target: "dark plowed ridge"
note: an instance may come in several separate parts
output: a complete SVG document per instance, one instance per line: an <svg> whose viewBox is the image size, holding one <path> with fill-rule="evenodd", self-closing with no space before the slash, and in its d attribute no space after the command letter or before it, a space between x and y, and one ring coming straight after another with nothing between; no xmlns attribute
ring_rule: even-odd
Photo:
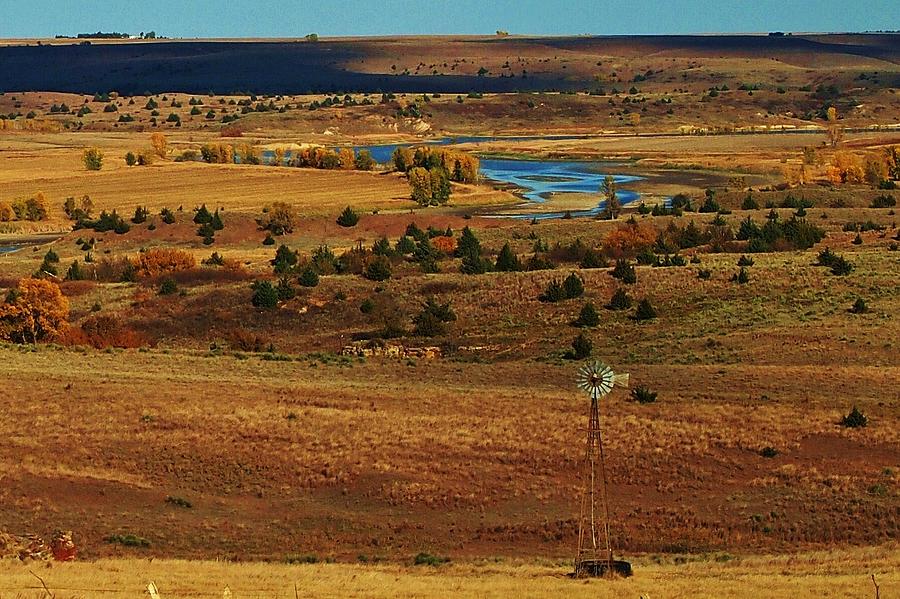
<svg viewBox="0 0 900 599"><path fill-rule="evenodd" d="M65 43L0 47L0 90L17 91L38 90L83 93L112 90L127 94L178 90L189 93L219 93L242 92L294 94L309 92L431 92L462 93L471 91L494 92L582 89L592 84L588 74L560 66L559 70L521 77L477 76L470 74L396 74L352 70L365 68L366 58L382 56L403 46L403 54L450 61L465 47L465 54L483 56L485 60L550 49L572 56L644 56L653 54L675 56L768 57L791 64L802 64L842 56L900 64L900 35L883 34L859 35L775 36L639 36L556 38L417 38L341 40L315 43L214 41L98 44L84 45Z"/></svg>

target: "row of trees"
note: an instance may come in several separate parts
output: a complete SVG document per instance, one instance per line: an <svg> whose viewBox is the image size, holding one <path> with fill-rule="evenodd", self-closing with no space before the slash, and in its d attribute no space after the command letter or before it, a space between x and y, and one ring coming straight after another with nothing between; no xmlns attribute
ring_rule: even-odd
<svg viewBox="0 0 900 599"><path fill-rule="evenodd" d="M50 209L48 201L42 192L38 192L33 196L29 198L15 200L11 203L0 201L0 222L8 222L16 220L25 221L42 221L48 219Z"/></svg>

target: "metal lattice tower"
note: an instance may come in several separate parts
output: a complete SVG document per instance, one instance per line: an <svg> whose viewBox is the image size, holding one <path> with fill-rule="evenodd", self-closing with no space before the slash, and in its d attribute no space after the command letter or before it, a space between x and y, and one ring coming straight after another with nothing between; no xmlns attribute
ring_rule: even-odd
<svg viewBox="0 0 900 599"><path fill-rule="evenodd" d="M610 367L600 362L592 362L582 367L578 374L578 386L590 395L590 403L584 481L579 519L578 546L575 562L575 577L613 571L613 556L610 533L608 486L600 425L599 408L600 400L609 394L615 386L627 386L629 375L614 373Z"/></svg>

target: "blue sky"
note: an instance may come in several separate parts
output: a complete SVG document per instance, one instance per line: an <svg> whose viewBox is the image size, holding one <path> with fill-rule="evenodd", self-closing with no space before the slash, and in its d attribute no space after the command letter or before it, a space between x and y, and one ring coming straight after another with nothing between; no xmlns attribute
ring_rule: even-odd
<svg viewBox="0 0 900 599"><path fill-rule="evenodd" d="M388 0L303 0L85 0L0 0L0 37L40 37L101 30L134 33L151 30L173 37L298 37L313 31L322 36L464 33L469 34L489 34L500 28L514 33L555 35L576 34L649 34L786 31L856 31L900 28L899 0L869 0L859 3L842 0L703 0L587 1L577 2L557 0Z"/></svg>

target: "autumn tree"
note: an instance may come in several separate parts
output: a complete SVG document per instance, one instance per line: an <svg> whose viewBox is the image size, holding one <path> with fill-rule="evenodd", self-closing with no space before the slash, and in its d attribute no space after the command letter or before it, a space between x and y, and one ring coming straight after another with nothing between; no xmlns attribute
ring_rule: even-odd
<svg viewBox="0 0 900 599"><path fill-rule="evenodd" d="M834 148L838 146L843 139L843 128L837 123L838 117L836 107L832 106L827 109L827 120L826 137L829 145Z"/></svg>
<svg viewBox="0 0 900 599"><path fill-rule="evenodd" d="M156 132L151 135L150 140L151 147L153 148L154 153L162 159L165 159L167 155L167 138L162 132Z"/></svg>
<svg viewBox="0 0 900 599"><path fill-rule="evenodd" d="M196 261L193 255L186 251L173 248L152 248L140 253L131 261L137 276L149 278L168 273L191 269L196 266Z"/></svg>
<svg viewBox="0 0 900 599"><path fill-rule="evenodd" d="M69 302L62 293L58 285L48 280L27 278L19 281L17 287L9 292L4 302L0 306L0 338L20 343L35 343L55 337L62 331L69 313Z"/></svg>
<svg viewBox="0 0 900 599"><path fill-rule="evenodd" d="M606 203L604 211L605 218L610 219L616 219L621 211L621 204L618 198L615 179L612 175L607 175L602 183L600 187L600 191L603 195Z"/></svg>

